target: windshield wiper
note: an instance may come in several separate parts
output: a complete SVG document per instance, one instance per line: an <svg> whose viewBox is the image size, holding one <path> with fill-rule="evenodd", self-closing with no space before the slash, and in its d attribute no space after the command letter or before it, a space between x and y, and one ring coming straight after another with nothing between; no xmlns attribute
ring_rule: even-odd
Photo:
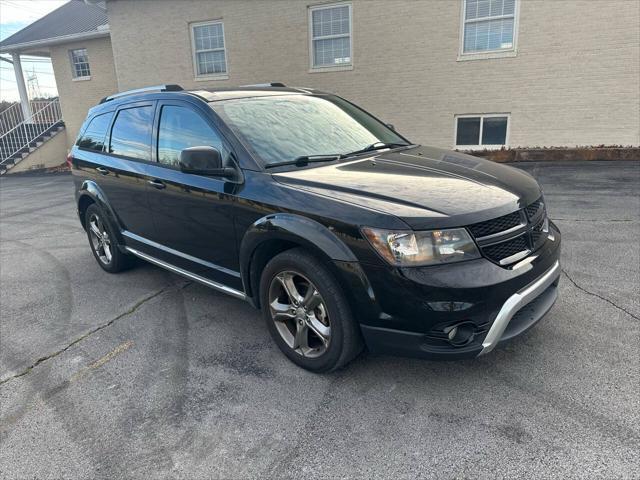
<svg viewBox="0 0 640 480"><path fill-rule="evenodd" d="M334 154L332 155L308 155L296 157L295 159L288 161L279 162L266 165L265 168L272 168L276 167L289 165L304 166L310 163L321 162L326 162L338 160L342 158L342 155L338 154Z"/></svg>
<svg viewBox="0 0 640 480"><path fill-rule="evenodd" d="M384 148L393 148L405 146L409 146L411 144L403 143L395 143L375 142L362 149L347 153L342 155L343 158L359 154L377 150Z"/></svg>
<svg viewBox="0 0 640 480"><path fill-rule="evenodd" d="M366 146L368 147L344 154L316 155L308 155L296 157L295 159L288 161L278 162L266 165L265 168L271 168L289 165L304 166L316 162L326 162L338 160L351 156L371 151L375 151L384 148L392 148L410 146L410 143L393 143L377 142Z"/></svg>

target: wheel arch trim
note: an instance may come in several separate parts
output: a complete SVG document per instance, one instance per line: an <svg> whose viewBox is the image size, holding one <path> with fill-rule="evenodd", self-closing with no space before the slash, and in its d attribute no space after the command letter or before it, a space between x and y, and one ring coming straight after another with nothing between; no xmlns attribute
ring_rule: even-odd
<svg viewBox="0 0 640 480"><path fill-rule="evenodd" d="M80 205L84 198L88 197L101 208L107 218L115 228L116 232L117 240L120 245L124 245L124 240L121 234L122 229L117 217L109 204L106 196L97 183L91 180L84 180L77 192L76 197L76 204L81 223L85 229L84 220L81 216Z"/></svg>
<svg viewBox="0 0 640 480"><path fill-rule="evenodd" d="M255 253L260 246L268 241L277 240L294 243L312 250L321 252L332 260L347 262L358 262L357 258L345 243L329 228L314 220L300 215L285 213L278 213L265 216L257 220L248 228L243 237L240 246L240 267L245 290L248 296L254 297L253 287L254 283L251 278L251 263Z"/></svg>

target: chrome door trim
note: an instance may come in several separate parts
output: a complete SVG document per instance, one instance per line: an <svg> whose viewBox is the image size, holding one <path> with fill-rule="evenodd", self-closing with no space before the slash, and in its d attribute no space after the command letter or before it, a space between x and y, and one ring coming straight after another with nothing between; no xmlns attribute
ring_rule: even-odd
<svg viewBox="0 0 640 480"><path fill-rule="evenodd" d="M500 310L493 323L482 344L483 348L478 356L488 353L495 348L503 334L507 326L517 311L532 301L548 288L560 275L560 264L557 260L552 267L536 280L518 292L509 297Z"/></svg>
<svg viewBox="0 0 640 480"><path fill-rule="evenodd" d="M243 300L247 300L247 296L242 292L212 280L203 277L173 265L127 246L125 246L125 249L132 254L142 259L173 272L222 292Z"/></svg>
<svg viewBox="0 0 640 480"><path fill-rule="evenodd" d="M143 243L176 256L178 256L190 261L200 264L206 267L220 271L220 272L237 278L241 278L240 272L235 271L198 258L163 245L125 230L121 233L126 237L138 242Z"/></svg>

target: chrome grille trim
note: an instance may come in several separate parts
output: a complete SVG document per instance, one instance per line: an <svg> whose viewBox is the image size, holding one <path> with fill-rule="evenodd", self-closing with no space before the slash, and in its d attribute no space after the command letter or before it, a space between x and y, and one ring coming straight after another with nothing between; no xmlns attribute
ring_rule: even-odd
<svg viewBox="0 0 640 480"><path fill-rule="evenodd" d="M527 224L524 222L509 229L489 235L477 238L476 237L476 241L483 246L486 246L501 242L518 236L522 234L526 229Z"/></svg>
<svg viewBox="0 0 640 480"><path fill-rule="evenodd" d="M500 260L499 264L502 266L505 266L516 262L524 258L530 254L532 250L526 249L508 257L501 260Z"/></svg>
<svg viewBox="0 0 640 480"><path fill-rule="evenodd" d="M509 214L490 220L471 225L467 227L484 256L498 265L506 267L523 259L542 246L548 232L544 227L547 218L545 205L541 197L527 206ZM507 227L502 230L496 231L498 227ZM481 235L485 232L492 232L488 234Z"/></svg>

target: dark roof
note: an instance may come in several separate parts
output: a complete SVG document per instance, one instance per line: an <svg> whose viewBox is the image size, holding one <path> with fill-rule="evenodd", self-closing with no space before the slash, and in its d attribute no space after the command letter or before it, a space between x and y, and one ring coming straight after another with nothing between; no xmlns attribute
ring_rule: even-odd
<svg viewBox="0 0 640 480"><path fill-rule="evenodd" d="M254 86L228 87L215 88L203 90L184 90L178 85L161 85L151 86L115 93L111 96L105 97L96 105L89 110L92 113L99 111L108 103L110 107L113 103L137 101L141 99L158 98L158 94L181 95L190 95L198 97L207 102L213 102L225 100L239 99L261 97L299 95L326 95L327 93L312 88L294 87L271 87L258 85Z"/></svg>
<svg viewBox="0 0 640 480"><path fill-rule="evenodd" d="M83 34L100 33L98 27L109 23L105 9L98 5L92 4L87 4L82 0L72 0L7 38L0 43L0 48L5 49L11 46L34 42L43 42L61 37Z"/></svg>

